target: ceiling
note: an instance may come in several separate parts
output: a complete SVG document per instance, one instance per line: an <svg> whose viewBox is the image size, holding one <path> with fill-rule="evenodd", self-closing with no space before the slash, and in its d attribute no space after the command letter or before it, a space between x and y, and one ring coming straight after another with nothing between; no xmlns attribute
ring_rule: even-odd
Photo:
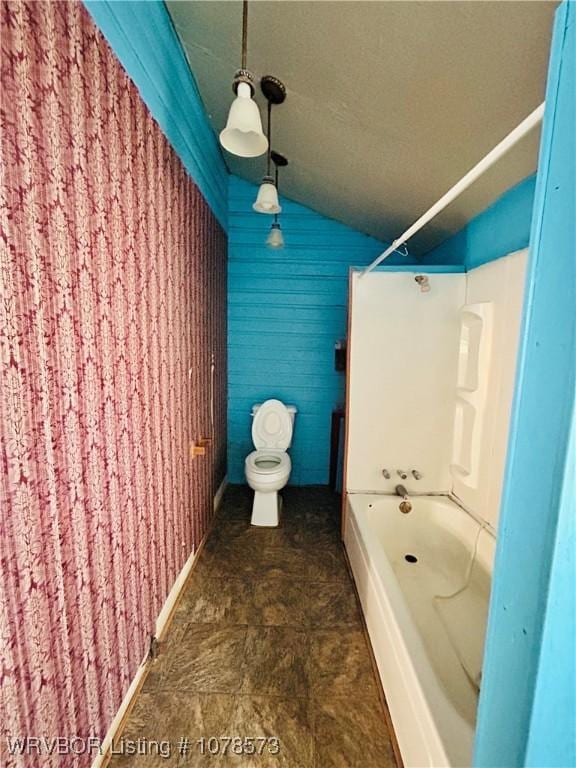
<svg viewBox="0 0 576 768"><path fill-rule="evenodd" d="M285 196L386 242L395 238L446 191L543 100L555 2L524 1L388 2L297 2L260 0L249 4L248 66L258 80L267 73L279 77L287 87L286 103L273 109L273 147L291 161L281 174L281 192ZM238 2L168 1L167 5L187 55L212 125L217 133L224 127L232 97L231 82L240 62L242 3ZM422 254L456 231L509 188L536 169L539 131L534 130L411 242L411 251ZM265 169L265 157L244 160L223 152L230 171L257 184ZM265 100L258 88L258 99L265 117Z"/></svg>

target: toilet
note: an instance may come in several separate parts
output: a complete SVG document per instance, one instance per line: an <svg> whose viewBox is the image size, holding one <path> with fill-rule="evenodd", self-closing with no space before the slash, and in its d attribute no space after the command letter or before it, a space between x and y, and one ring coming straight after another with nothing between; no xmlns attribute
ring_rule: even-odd
<svg viewBox="0 0 576 768"><path fill-rule="evenodd" d="M291 470L291 461L287 451L291 444L294 420L297 409L291 405L285 405L277 399L271 399L261 404L255 404L252 409L252 438L255 449L245 459L245 473L248 484L254 491L254 496L251 525L273 527L278 525L281 507L281 498L278 492L287 484Z"/></svg>

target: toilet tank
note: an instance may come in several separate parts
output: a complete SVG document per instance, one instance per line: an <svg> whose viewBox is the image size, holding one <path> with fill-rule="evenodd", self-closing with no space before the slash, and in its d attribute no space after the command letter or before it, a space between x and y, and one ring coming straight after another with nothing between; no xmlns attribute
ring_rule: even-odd
<svg viewBox="0 0 576 768"><path fill-rule="evenodd" d="M294 426L294 422L295 416L297 412L297 407L293 405L285 405L291 419L292 427ZM252 407L251 414L252 419L260 407L261 407L262 403L256 403ZM289 448L292 443L287 447Z"/></svg>

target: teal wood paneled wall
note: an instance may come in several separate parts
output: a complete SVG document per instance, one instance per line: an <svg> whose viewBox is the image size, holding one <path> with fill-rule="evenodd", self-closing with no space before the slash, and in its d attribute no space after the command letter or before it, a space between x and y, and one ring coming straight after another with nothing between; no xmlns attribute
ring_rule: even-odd
<svg viewBox="0 0 576 768"><path fill-rule="evenodd" d="M265 240L273 217L252 212L257 187L231 175L229 189L229 426L228 474L230 482L244 482L244 458L252 450L250 409L253 403L274 397L298 407L291 453L293 468L290 483L300 485L326 483L328 479L330 419L332 408L344 400L344 374L334 371L334 343L346 336L348 282L349 267L365 265L383 251L386 245L283 198L281 222L286 244L283 250L266 249Z"/></svg>
<svg viewBox="0 0 576 768"><path fill-rule="evenodd" d="M576 394L576 231L573 220L576 207L576 155L574 130L576 106L576 3L564 2L557 10L550 61L530 245L525 306L501 510L477 726L474 766L481 768L576 766L575 631L576 575L574 571L575 534L574 455L573 425Z"/></svg>
<svg viewBox="0 0 576 768"><path fill-rule="evenodd" d="M163 0L134 1L116 0L84 0L84 4L117 56L128 75L135 84L152 115L202 193L223 227L227 229L228 172L216 137L210 125L195 81Z"/></svg>
<svg viewBox="0 0 576 768"><path fill-rule="evenodd" d="M436 264L462 264L469 270L528 246L529 242L536 178L534 174L507 191L491 205L473 219L461 230L422 257L419 263Z"/></svg>

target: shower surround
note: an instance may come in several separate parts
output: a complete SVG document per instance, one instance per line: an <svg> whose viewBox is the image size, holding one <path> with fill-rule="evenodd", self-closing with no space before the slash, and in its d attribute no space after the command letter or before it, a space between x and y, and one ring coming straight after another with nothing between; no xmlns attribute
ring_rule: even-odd
<svg viewBox="0 0 576 768"><path fill-rule="evenodd" d="M444 267L426 267L419 275L414 268L385 267L364 276L354 271L351 280L347 418L346 501L343 518L344 538L404 763L409 766L471 766L482 666L484 641L514 385L515 368L524 295L526 249L463 273L446 272Z"/></svg>
<svg viewBox="0 0 576 768"><path fill-rule="evenodd" d="M226 429L226 235L149 113L136 90L81 3L9 3L2 3L1 219L0 284L1 554L2 731L1 765L60 765L63 757L11 758L6 752L6 736L104 736L145 653L156 619L181 568L202 539L212 514L214 494L225 473ZM208 435L213 440L206 457L190 461L189 442ZM67 756L69 766L88 766L94 755Z"/></svg>

